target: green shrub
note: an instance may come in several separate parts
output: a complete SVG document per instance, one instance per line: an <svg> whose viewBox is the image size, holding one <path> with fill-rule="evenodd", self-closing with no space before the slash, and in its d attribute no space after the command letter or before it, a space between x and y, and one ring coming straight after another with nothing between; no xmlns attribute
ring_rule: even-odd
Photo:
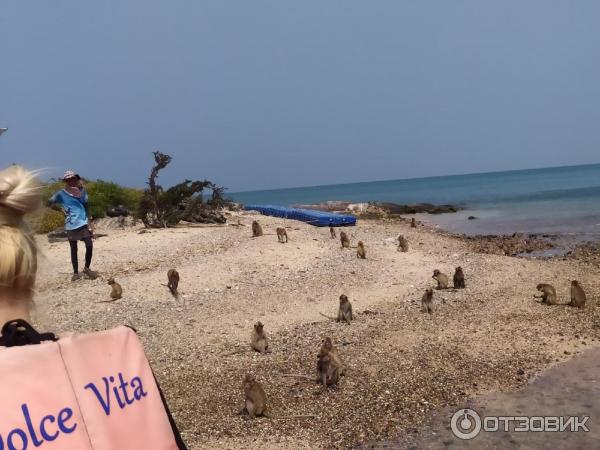
<svg viewBox="0 0 600 450"><path fill-rule="evenodd" d="M83 182L89 197L89 207L90 215L94 218L101 218L106 216L107 209L121 205L130 210L132 214L136 214L139 206L139 202L143 194L142 190L123 187L115 183L101 180ZM64 188L64 183L60 181L47 183L44 187L43 198L45 205L52 194Z"/></svg>
<svg viewBox="0 0 600 450"><path fill-rule="evenodd" d="M53 210L49 208L43 208L42 210L34 215L30 219L30 225L36 233L48 233L64 226L64 214L58 211Z"/></svg>

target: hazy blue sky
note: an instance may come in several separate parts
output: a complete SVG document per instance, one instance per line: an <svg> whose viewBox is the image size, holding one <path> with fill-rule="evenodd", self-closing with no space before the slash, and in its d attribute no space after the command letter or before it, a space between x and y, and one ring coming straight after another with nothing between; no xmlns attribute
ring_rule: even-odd
<svg viewBox="0 0 600 450"><path fill-rule="evenodd" d="M0 125L10 128L0 139L0 164L18 162L30 167L49 167L49 177L71 167L87 177L107 179L142 187L149 172L152 151L159 148L175 158L160 180L165 185L187 178L209 178L234 190L244 190L600 162L600 2L596 0L532 1L303 0L299 1L105 0L95 2L78 0L6 0L0 10Z"/></svg>

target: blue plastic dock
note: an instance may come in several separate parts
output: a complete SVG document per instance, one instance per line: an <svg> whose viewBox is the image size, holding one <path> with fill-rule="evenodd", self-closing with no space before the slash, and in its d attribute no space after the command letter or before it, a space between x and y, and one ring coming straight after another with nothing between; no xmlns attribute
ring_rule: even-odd
<svg viewBox="0 0 600 450"><path fill-rule="evenodd" d="M258 211L264 215L296 220L302 221L312 225L321 227L332 226L336 227L343 226L354 226L356 223L356 217L349 215L344 215L315 210L302 209L285 207L273 205L246 205L244 210L253 210Z"/></svg>

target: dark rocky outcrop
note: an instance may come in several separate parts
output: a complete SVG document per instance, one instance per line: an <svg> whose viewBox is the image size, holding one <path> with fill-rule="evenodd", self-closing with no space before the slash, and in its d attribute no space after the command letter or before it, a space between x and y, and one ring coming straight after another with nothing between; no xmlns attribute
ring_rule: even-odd
<svg viewBox="0 0 600 450"><path fill-rule="evenodd" d="M361 217L364 215L375 215L379 216L382 214L375 214L374 211L388 215L396 215L426 213L431 214L454 213L463 209L462 207L455 205L436 205L429 203L403 204L399 204L388 202L358 202L354 203L343 201L328 201L317 204L297 204L291 206L299 208L318 210L332 212L349 212L354 213L357 211L352 206L359 205L366 205L366 208L362 208L362 212L357 214Z"/></svg>
<svg viewBox="0 0 600 450"><path fill-rule="evenodd" d="M512 235L492 235L462 236L461 238L472 245L473 250L482 253L516 256L555 248L555 244L552 241L552 236L535 234L527 235L516 233Z"/></svg>
<svg viewBox="0 0 600 450"><path fill-rule="evenodd" d="M436 205L428 203L406 204L405 205L385 202L374 202L373 204L381 208L391 214L409 214L426 213L431 214L454 213L462 209L461 207L454 205Z"/></svg>

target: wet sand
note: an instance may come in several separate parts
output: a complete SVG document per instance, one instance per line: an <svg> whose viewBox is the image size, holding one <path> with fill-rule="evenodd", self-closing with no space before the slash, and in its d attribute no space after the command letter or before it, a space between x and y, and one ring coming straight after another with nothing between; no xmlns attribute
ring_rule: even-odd
<svg viewBox="0 0 600 450"><path fill-rule="evenodd" d="M476 411L481 416L567 416L590 417L585 424L589 431L567 432L516 432L512 426L510 431L487 432L482 431L472 440L463 440L456 437L451 430L450 419L459 408L448 408L436 415L432 422L417 435L398 443L382 443L373 445L366 448L428 449L435 450L476 449L480 450L495 449L553 449L558 450L593 449L600 448L600 349L593 349L544 371L521 390L508 394L497 393L478 398L463 406Z"/></svg>

